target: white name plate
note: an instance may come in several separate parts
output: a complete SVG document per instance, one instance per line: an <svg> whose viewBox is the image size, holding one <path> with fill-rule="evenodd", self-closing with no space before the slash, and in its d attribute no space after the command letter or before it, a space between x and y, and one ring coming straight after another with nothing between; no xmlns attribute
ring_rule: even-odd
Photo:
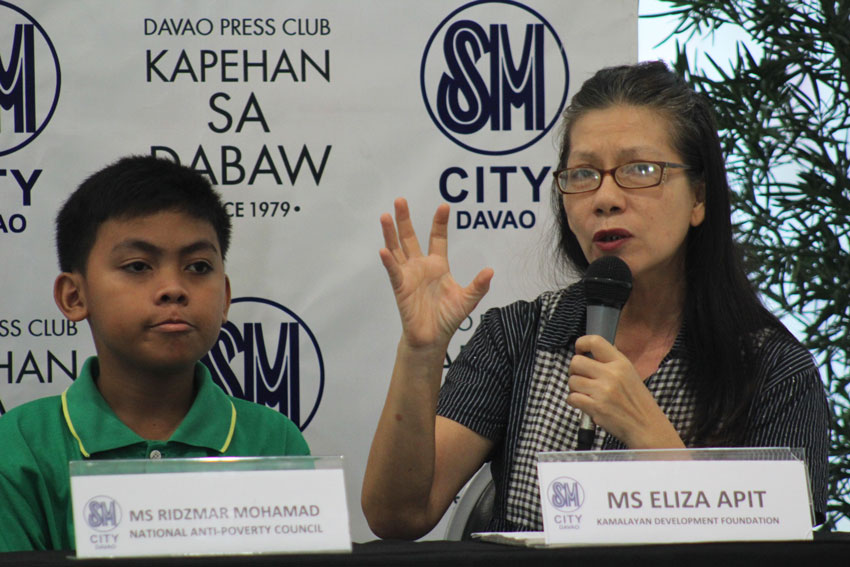
<svg viewBox="0 0 850 567"><path fill-rule="evenodd" d="M71 487L77 557L109 557L314 552L351 552L351 539L341 457L269 457L265 458L232 458L102 461L75 461L71 463Z"/></svg>
<svg viewBox="0 0 850 567"><path fill-rule="evenodd" d="M538 471L546 545L583 544L623 544L725 541L808 540L813 538L809 484L805 464L787 449L710 449L706 450L622 451L547 453L539 454Z"/></svg>

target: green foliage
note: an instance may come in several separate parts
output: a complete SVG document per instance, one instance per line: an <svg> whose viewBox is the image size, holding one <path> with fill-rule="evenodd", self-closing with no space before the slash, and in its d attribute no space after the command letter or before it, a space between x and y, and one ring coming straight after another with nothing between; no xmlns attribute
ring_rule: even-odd
<svg viewBox="0 0 850 567"><path fill-rule="evenodd" d="M715 105L731 180L735 190L736 224L740 240L746 245L754 281L779 310L798 321L805 332L801 339L814 353L831 400L832 417L828 517L823 529L832 530L839 520L850 518L850 279L850 154L850 0L797 1L751 0L666 0L677 20L675 69L700 91L706 93ZM716 61L707 50L695 50L688 41L712 34L722 26L738 26L750 36L746 43L738 41L732 61Z"/></svg>

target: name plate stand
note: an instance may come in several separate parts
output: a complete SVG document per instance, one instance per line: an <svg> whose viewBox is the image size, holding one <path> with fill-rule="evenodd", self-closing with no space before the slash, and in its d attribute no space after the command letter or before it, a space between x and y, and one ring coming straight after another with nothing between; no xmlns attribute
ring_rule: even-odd
<svg viewBox="0 0 850 567"><path fill-rule="evenodd" d="M351 538L341 457L263 457L259 458L228 458L148 460L76 461L70 463L72 501L77 557L112 557L322 552L351 552Z"/></svg>
<svg viewBox="0 0 850 567"><path fill-rule="evenodd" d="M539 454L538 471L546 545L578 545L789 540L812 540L812 511L808 475L804 460L789 449L779 448L572 452Z"/></svg>

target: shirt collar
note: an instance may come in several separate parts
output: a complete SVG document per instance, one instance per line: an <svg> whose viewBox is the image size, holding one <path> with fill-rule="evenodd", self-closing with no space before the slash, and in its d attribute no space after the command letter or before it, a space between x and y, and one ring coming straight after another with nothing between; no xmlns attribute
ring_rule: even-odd
<svg viewBox="0 0 850 567"><path fill-rule="evenodd" d="M545 322L545 326L539 338L538 345L542 348L548 350L556 350L571 344L579 337L583 335L586 324L586 301L584 295L583 287L580 282L570 286L559 293L559 299L547 321L545 314L541 315Z"/></svg>
<svg viewBox="0 0 850 567"><path fill-rule="evenodd" d="M561 291L558 301L541 334L538 343L540 347L546 350L556 350L572 344L577 339L586 333L586 300L582 283L578 282ZM686 322L682 323L672 347L665 359L675 356L680 356L686 353Z"/></svg>
<svg viewBox="0 0 850 567"><path fill-rule="evenodd" d="M96 386L94 378L98 373L97 357L90 357L85 362L78 378L62 395L64 419L72 434L76 439L84 456L120 448L147 441L127 427L115 414L103 398ZM195 367L196 396L190 409L169 441L210 449L223 453L229 445L236 424L236 410L227 395L214 383L206 366L198 362Z"/></svg>

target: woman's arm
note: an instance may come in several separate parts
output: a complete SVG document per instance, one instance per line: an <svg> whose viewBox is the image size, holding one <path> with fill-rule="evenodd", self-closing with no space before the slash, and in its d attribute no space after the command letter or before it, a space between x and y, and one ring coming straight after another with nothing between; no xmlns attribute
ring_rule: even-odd
<svg viewBox="0 0 850 567"><path fill-rule="evenodd" d="M758 351L757 382L761 386L755 395L742 445L750 447L784 447L804 449L811 483L812 499L817 523L822 523L825 517L828 487L829 411L826 393L817 368L809 352L793 338L786 338L781 332L769 336Z"/></svg>
<svg viewBox="0 0 850 567"><path fill-rule="evenodd" d="M380 537L415 538L425 534L437 523L457 492L485 460L493 442L450 420L436 417L436 407L445 356L451 336L488 290L493 271L489 269L482 270L468 287L463 288L451 277L447 257L447 231L449 208L444 204L437 209L432 225L427 256L422 254L410 218L406 201L399 199L395 202L396 226L388 213L382 216L381 221L386 247L379 252L392 285L402 322L402 333L387 397L372 444L363 483L362 507L371 528Z"/></svg>

